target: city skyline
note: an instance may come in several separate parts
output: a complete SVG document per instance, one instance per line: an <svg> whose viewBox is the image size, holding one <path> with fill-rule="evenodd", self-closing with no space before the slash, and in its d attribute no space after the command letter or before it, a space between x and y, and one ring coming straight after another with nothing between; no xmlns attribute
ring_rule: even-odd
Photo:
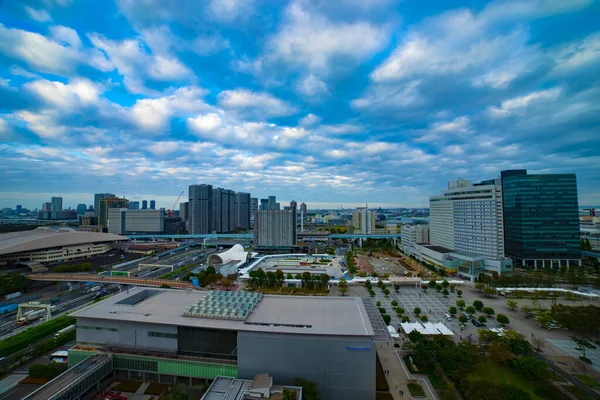
<svg viewBox="0 0 600 400"><path fill-rule="evenodd" d="M262 197L275 194L281 203L306 202L310 208L396 207L428 207L428 199L452 180L462 177L473 181L494 178L504 169L526 169L531 173L576 173L580 207L600 204L600 153L600 75L600 34L593 18L600 12L600 3L587 0L560 2L553 0L530 2L497 0L469 8L458 2L432 2L416 7L408 2L385 0L367 3L345 0L342 7L329 2L288 1L275 8L262 2L207 2L198 7L189 2L164 2L148 8L137 2L107 2L100 7L91 2L41 1L3 3L0 19L0 168L3 172L0 207L39 208L53 197L63 197L63 208L93 204L93 193L110 192L133 201L156 200L156 207L170 209L181 190L200 182Z"/></svg>

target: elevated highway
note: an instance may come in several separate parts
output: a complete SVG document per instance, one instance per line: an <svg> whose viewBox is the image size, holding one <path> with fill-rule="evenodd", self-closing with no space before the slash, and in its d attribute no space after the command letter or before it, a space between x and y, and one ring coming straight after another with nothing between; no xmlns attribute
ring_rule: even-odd
<svg viewBox="0 0 600 400"><path fill-rule="evenodd" d="M51 274L31 274L26 276L31 280L44 281L86 282L109 283L114 283L126 285L158 287L162 285L167 285L172 288L185 289L201 289L188 282L183 282L161 279L126 277L117 277L113 276L107 277L89 274L49 273Z"/></svg>

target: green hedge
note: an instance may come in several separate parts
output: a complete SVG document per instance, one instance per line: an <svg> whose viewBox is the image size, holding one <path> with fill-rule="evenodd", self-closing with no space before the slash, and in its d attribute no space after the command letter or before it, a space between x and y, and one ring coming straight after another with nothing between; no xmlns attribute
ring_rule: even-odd
<svg viewBox="0 0 600 400"><path fill-rule="evenodd" d="M28 329L20 333L6 339L0 341L0 357L6 357L24 349L33 344L49 336L70 325L75 324L75 318L68 316L62 316Z"/></svg>
<svg viewBox="0 0 600 400"><path fill-rule="evenodd" d="M67 370L68 368L67 364L57 363L52 363L48 364L34 364L29 367L29 376L35 378L42 378L46 379L51 380Z"/></svg>

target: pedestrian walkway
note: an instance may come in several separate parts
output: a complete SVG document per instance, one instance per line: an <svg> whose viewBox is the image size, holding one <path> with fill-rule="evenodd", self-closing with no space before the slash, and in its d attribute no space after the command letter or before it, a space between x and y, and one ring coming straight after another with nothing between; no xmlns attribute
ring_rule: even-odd
<svg viewBox="0 0 600 400"><path fill-rule="evenodd" d="M411 395L407 385L409 380L416 379L425 392L425 397L419 397L423 399L440 400L428 379L420 377L414 376L408 371L402 359L403 351L393 346L393 342L382 342L377 344L377 353L381 362L384 371L389 370L389 372L386 376L390 392L394 399L411 399L415 398Z"/></svg>

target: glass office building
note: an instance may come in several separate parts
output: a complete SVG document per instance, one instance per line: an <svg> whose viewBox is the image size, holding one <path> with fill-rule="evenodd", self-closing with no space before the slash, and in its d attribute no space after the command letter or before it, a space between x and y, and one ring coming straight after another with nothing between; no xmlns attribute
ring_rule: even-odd
<svg viewBox="0 0 600 400"><path fill-rule="evenodd" d="M568 265L581 260L577 186L575 174L527 174L527 170L510 170L501 172L503 199L503 207L505 255L517 260L517 265L540 267Z"/></svg>

